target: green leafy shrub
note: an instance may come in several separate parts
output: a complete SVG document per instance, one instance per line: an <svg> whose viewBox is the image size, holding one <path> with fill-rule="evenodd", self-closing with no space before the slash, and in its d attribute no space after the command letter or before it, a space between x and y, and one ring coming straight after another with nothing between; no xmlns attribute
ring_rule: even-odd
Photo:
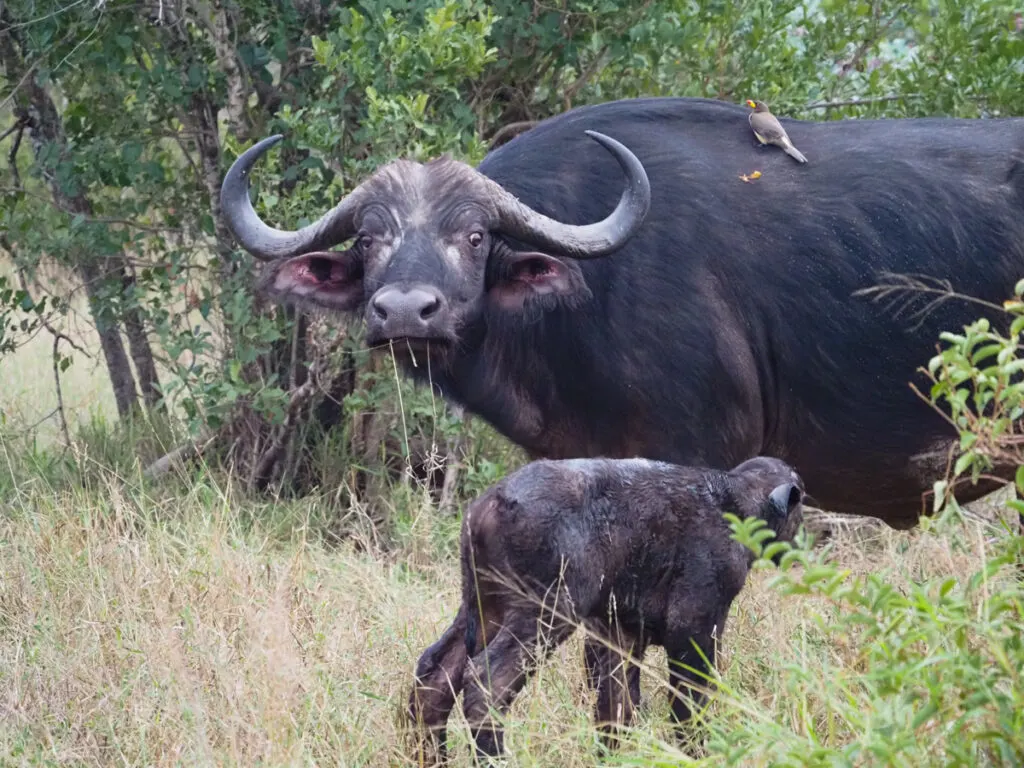
<svg viewBox="0 0 1024 768"><path fill-rule="evenodd" d="M790 721L772 720L747 698L726 696L708 721L708 749L728 765L1018 765L1024 758L1024 587L1017 567L1024 550L1024 537L1003 535L984 545L984 555L967 579L958 580L945 575L897 585L888 573L855 574L835 562L829 547L814 551L777 542L765 545L756 520L733 522L734 534L761 556L784 552L782 566L768 584L779 596L813 600L821 612L813 617L810 632L829 653L800 655L808 664L785 663L781 676L786 688L777 693L789 702ZM957 536L965 532L948 516L932 525L933 536ZM758 567L772 569L771 562L761 559ZM852 654L852 658L837 659L833 654Z"/></svg>

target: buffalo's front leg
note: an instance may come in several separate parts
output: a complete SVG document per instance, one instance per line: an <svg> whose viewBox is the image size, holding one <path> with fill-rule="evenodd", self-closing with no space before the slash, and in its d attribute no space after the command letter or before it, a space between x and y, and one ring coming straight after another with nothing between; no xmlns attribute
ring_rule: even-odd
<svg viewBox="0 0 1024 768"><path fill-rule="evenodd" d="M494 720L492 713L505 714L535 668L538 662L571 635L574 626L556 620L540 644L540 658L532 657L539 637L540 620L539 611L517 609L506 612L504 626L468 664L463 703L463 709L479 754L486 756L498 756L504 751L502 729Z"/></svg>
<svg viewBox="0 0 1024 768"><path fill-rule="evenodd" d="M415 729L416 735L415 751L418 765L428 765L443 762L446 758L446 725L457 696L462 688L467 659L466 640L466 613L462 605L452 623L439 640L425 650L417 663L414 686L409 699L408 717Z"/></svg>

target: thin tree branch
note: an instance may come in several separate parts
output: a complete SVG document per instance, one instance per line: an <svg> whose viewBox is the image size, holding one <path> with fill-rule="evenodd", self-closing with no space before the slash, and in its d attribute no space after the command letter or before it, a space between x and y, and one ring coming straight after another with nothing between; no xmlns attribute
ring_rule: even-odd
<svg viewBox="0 0 1024 768"><path fill-rule="evenodd" d="M7 106L15 97L18 92L30 78L41 61L38 58L25 72L19 81L15 85L11 91L0 104L0 111L3 111Z"/></svg>
<svg viewBox="0 0 1024 768"><path fill-rule="evenodd" d="M582 73L564 90L562 95L566 111L570 110L572 100L580 90L600 68L603 63L604 57L610 45L605 44Z"/></svg>
<svg viewBox="0 0 1024 768"><path fill-rule="evenodd" d="M67 11L76 6L87 2L87 0L75 0L66 6L63 6L52 12L23 22L13 23L0 29L0 32L7 32L12 30L26 27L36 23L42 22L57 16Z"/></svg>
<svg viewBox="0 0 1024 768"><path fill-rule="evenodd" d="M114 217L105 217L89 216L67 207L61 205L53 199L15 187L0 187L0 192L19 192L52 207L65 214L81 217L85 221L98 224L120 225L147 232L156 233L173 233L186 234L187 230L180 227L167 227L142 224L136 221Z"/></svg>
<svg viewBox="0 0 1024 768"><path fill-rule="evenodd" d="M44 60L44 57L37 57L26 70L16 85L0 104L0 112L4 109L10 101L14 99L18 92L25 84ZM86 43L94 36L103 18L103 10L101 9L93 29L80 41L70 51L51 71L56 71L65 63ZM49 50L55 50L72 38L73 32L68 32L57 44L49 46ZM2 29L4 33L11 34L12 40L15 36L12 32L24 24L12 23Z"/></svg>
<svg viewBox="0 0 1024 768"><path fill-rule="evenodd" d="M802 108L807 110L848 106L854 106L920 98L925 94L919 93L909 94L892 94L884 96L822 102L818 102L807 105ZM979 102L985 101L990 96L983 94L974 94L972 95L961 95L965 100Z"/></svg>
<svg viewBox="0 0 1024 768"><path fill-rule="evenodd" d="M60 336L54 335L52 354L52 367L54 378L57 401L57 406L56 410L65 442L65 446L62 455L71 447L71 439L67 422L65 415L59 367L60 359L59 345L62 337L68 339L60 333Z"/></svg>
<svg viewBox="0 0 1024 768"><path fill-rule="evenodd" d="M4 141L8 136L16 131L23 129L25 122L24 118L19 117L14 124L0 135L0 142Z"/></svg>
<svg viewBox="0 0 1024 768"><path fill-rule="evenodd" d="M492 137L489 144L489 148L493 148L504 142L505 140L509 140L520 133L530 129L536 125L538 121L534 120L528 120L509 123L501 127Z"/></svg>
<svg viewBox="0 0 1024 768"><path fill-rule="evenodd" d="M66 341L71 347L88 358L92 357L89 353L77 344L69 337L62 332L53 327L45 318L40 318L40 323L57 341L62 340ZM18 267L17 271L20 285L26 294L30 294L28 282L23 269ZM0 235L0 243L8 252L13 253L7 240Z"/></svg>
<svg viewBox="0 0 1024 768"><path fill-rule="evenodd" d="M166 474L173 468L188 459L200 456L215 438L216 434L203 434L197 438L179 446L149 465L143 472L143 476L149 479L156 479Z"/></svg>
<svg viewBox="0 0 1024 768"><path fill-rule="evenodd" d="M902 12L908 8L910 4L904 3L897 8L884 24L874 30L858 47L850 58L841 64L841 70L844 74L859 65L872 46L876 44L896 20ZM873 17L877 16L880 9L878 5L875 5L873 11Z"/></svg>
<svg viewBox="0 0 1024 768"><path fill-rule="evenodd" d="M57 414L57 408L55 408L31 424L26 427L14 431L13 434L20 435L26 435L31 433L42 424Z"/></svg>
<svg viewBox="0 0 1024 768"><path fill-rule="evenodd" d="M18 129L8 155L9 165L15 184L14 190L18 191L22 191L22 184L17 166L17 156L27 123L23 118L19 122Z"/></svg>
<svg viewBox="0 0 1024 768"><path fill-rule="evenodd" d="M813 103L805 106L804 109L825 109L838 107L864 105L918 98L922 95L919 93L914 93L910 94L893 94L879 97L857 98L843 100Z"/></svg>

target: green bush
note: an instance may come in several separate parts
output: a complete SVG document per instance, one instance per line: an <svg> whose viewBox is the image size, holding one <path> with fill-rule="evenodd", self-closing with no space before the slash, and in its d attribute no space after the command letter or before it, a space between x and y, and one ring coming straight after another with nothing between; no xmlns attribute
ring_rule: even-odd
<svg viewBox="0 0 1024 768"><path fill-rule="evenodd" d="M762 554L784 551L782 568L769 584L779 595L818 599L823 611L812 620L817 641L834 650L851 648L854 658L832 662L830 653L813 656L811 665L786 664L780 675L786 687L778 695L790 701L791 722L772 720L746 699L725 697L709 721L708 750L729 765L767 764L776 765L1019 765L1024 759L1024 590L1018 566L1024 553L1024 537L1004 534L985 544L983 558L965 580L945 575L895 587L888 572L855 575L834 562L829 548L813 551L772 542ZM733 524L737 538L762 553L755 520ZM964 533L950 516L931 524L933 535L952 536ZM770 561L760 560L760 567L771 568Z"/></svg>

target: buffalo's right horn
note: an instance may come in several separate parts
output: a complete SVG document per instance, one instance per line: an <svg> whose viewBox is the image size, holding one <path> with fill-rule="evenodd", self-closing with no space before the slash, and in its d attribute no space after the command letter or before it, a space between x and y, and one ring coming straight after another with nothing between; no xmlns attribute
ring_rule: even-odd
<svg viewBox="0 0 1024 768"><path fill-rule="evenodd" d="M261 260L277 260L329 248L346 240L354 234L353 218L358 199L359 187L349 194L336 206L316 221L297 231L280 230L269 226L260 219L250 202L248 192L250 172L257 161L268 149L282 140L282 135L275 135L262 140L241 154L232 165L225 177L221 191L221 208L226 222L243 248Z"/></svg>

